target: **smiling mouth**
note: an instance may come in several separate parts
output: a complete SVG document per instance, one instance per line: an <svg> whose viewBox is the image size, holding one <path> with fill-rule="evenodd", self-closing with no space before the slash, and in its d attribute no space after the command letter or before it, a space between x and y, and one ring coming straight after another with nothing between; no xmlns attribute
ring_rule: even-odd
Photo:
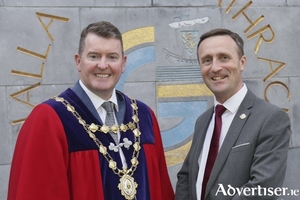
<svg viewBox="0 0 300 200"><path fill-rule="evenodd" d="M211 80L216 81L221 80L227 77L225 76L216 76L211 78L213 79Z"/></svg>
<svg viewBox="0 0 300 200"><path fill-rule="evenodd" d="M107 78L111 75L109 74L96 74L94 75L100 78Z"/></svg>

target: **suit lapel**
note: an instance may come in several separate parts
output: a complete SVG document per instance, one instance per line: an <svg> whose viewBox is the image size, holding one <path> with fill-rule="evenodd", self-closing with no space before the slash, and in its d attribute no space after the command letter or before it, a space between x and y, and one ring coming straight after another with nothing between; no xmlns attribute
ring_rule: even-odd
<svg viewBox="0 0 300 200"><path fill-rule="evenodd" d="M115 112L117 119L119 125L124 122L124 120L126 109L126 104L125 95L121 92L116 90L116 94L119 108L119 111L117 112Z"/></svg>
<svg viewBox="0 0 300 200"><path fill-rule="evenodd" d="M194 156L198 158L200 155L200 154L202 151L203 146L206 134L211 118L213 114L213 108L211 108L204 113L203 114L199 120L198 124L197 122L197 127L195 127L195 130L200 130L199 132L195 132L194 135L193 142L195 143L196 147L196 153ZM198 164L198 159L197 161L197 166Z"/></svg>
<svg viewBox="0 0 300 200"><path fill-rule="evenodd" d="M255 96L249 89L237 112L230 126L224 141L220 150L213 168L212 171L211 175L208 181L206 191L206 195L208 194L215 182L225 163L230 153L232 148L235 144L247 119L251 113L250 107L251 108L252 107L254 102Z"/></svg>

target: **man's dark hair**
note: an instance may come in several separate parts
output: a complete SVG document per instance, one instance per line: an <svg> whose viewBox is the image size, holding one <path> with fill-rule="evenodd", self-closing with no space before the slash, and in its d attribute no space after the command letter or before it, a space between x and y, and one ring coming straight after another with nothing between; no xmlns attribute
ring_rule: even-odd
<svg viewBox="0 0 300 200"><path fill-rule="evenodd" d="M88 34L91 33L95 34L98 36L106 38L114 38L120 40L121 44L122 52L123 54L123 44L122 35L118 29L114 25L109 22L104 21L100 21L88 25L85 29L83 29L81 33L79 45L78 54L81 55L84 49L85 45L85 40Z"/></svg>
<svg viewBox="0 0 300 200"><path fill-rule="evenodd" d="M199 42L197 46L197 51L202 41L210 37L216 36L220 36L227 35L231 37L234 40L237 45L238 49L238 53L241 58L244 54L244 42L243 40L238 34L227 29L217 28L219 29L214 29L201 35Z"/></svg>

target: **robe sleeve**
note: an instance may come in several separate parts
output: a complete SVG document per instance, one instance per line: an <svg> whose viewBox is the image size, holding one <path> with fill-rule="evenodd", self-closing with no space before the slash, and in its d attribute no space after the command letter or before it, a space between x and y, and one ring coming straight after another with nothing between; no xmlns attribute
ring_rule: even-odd
<svg viewBox="0 0 300 200"><path fill-rule="evenodd" d="M148 152L146 153L147 161L149 156L156 156L156 158L152 158L152 160L157 160L158 170L159 168L158 172L153 170L155 168L148 166L149 173L148 171L150 186L150 191L151 199L169 200L173 200L174 198L174 193L170 180L167 168L166 163L164 152L161 135L158 123L156 118L155 115L151 109L151 111L152 123L154 135L155 143L155 154Z"/></svg>
<svg viewBox="0 0 300 200"><path fill-rule="evenodd" d="M68 166L68 146L62 123L53 108L46 104L41 104L35 107L24 123L19 133L16 144L11 167L8 192L8 200L41 200L66 200L70 199L68 184L68 176L67 172Z"/></svg>

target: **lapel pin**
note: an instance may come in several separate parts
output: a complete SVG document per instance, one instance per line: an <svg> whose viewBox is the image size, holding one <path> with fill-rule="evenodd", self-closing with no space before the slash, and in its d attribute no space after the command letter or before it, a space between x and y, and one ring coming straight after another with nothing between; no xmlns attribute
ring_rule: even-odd
<svg viewBox="0 0 300 200"><path fill-rule="evenodd" d="M241 119L245 119L247 116L245 114L241 114L240 117Z"/></svg>

